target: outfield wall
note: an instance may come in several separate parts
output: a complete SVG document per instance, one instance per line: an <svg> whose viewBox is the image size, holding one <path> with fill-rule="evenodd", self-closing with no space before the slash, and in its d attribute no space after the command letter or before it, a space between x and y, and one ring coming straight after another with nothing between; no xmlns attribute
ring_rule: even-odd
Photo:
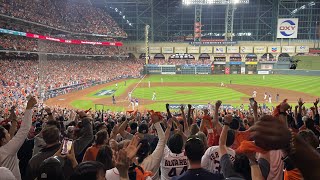
<svg viewBox="0 0 320 180"><path fill-rule="evenodd" d="M269 74L274 74L291 75L298 75L315 76L320 76L320 70L298 70L282 69L283 70L279 69L273 69L275 70L271 70L270 69ZM261 72L261 70L258 70L258 72Z"/></svg>
<svg viewBox="0 0 320 180"><path fill-rule="evenodd" d="M144 66L144 74L209 74L259 74L263 75L272 74L295 75L297 75L320 76L320 70L295 70L289 69L290 65L290 62L279 62L271 63L261 62L253 64L251 61L249 65L245 63L234 64L227 62L228 63L223 62L219 62L219 64L205 65L148 65Z"/></svg>

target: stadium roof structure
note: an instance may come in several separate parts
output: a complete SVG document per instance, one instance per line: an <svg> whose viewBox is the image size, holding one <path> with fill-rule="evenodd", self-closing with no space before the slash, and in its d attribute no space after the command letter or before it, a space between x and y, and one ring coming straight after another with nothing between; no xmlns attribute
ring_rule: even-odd
<svg viewBox="0 0 320 180"><path fill-rule="evenodd" d="M182 4L187 5L220 5L237 4L249 4L249 0L182 0Z"/></svg>
<svg viewBox="0 0 320 180"><path fill-rule="evenodd" d="M186 39L193 39L194 28L195 10L193 5L187 5L183 4L183 0L82 0L89 1L94 5L98 7L105 8L126 32L128 35L128 41L144 41L145 37L144 29L146 24L150 25L150 42L162 42L183 41ZM290 14L296 9L299 9L294 15L295 18L299 18L299 26L298 39L306 39L313 40L318 38L315 33L317 30L317 22L320 22L320 2L312 0L252 0L247 4L238 4L234 13L233 36L233 41L272 41L276 40L277 18L287 18L294 17ZM202 20L202 39L224 39L225 31L225 19L227 0L215 0L222 2L222 4L209 6L203 4L201 22ZM130 27L120 14L120 10L132 24ZM110 7L119 9L119 12L110 11ZM307 6L311 1L315 2L315 5ZM299 8L305 6L305 8Z"/></svg>

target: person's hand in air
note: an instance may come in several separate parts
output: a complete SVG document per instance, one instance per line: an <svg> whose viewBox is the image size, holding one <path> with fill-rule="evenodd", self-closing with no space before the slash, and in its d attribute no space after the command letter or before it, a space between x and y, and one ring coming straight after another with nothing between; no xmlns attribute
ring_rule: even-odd
<svg viewBox="0 0 320 180"><path fill-rule="evenodd" d="M248 130L250 130L252 139L254 140L256 145L266 150L275 150L287 148L291 138L291 133L287 127L276 118L270 115L265 115L253 126Z"/></svg>

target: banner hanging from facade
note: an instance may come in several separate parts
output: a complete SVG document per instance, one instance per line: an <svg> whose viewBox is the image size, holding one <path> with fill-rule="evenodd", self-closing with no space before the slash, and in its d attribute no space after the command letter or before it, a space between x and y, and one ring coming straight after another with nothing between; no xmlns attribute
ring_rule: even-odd
<svg viewBox="0 0 320 180"><path fill-rule="evenodd" d="M277 34L277 38L297 38L298 32L298 18L280 18L282 19L278 19Z"/></svg>
<svg viewBox="0 0 320 180"><path fill-rule="evenodd" d="M86 44L95 45L112 46L123 46L123 43L121 42L99 42L83 40L69 40L58 38L51 37L42 35L35 34L22 32L16 31L0 28L0 33L16 35L20 36L24 36L24 37L40 39L45 40L58 42L62 43L75 44Z"/></svg>

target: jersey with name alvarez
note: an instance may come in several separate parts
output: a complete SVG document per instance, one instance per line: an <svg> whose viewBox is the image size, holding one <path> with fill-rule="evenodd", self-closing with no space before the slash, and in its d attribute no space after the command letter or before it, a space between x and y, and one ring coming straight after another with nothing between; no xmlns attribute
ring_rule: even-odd
<svg viewBox="0 0 320 180"><path fill-rule="evenodd" d="M184 149L182 153L178 154L172 153L168 147L166 145L165 147L163 157L161 163L161 180L171 180L172 177L181 175L182 174L188 169L188 162L187 158L184 154Z"/></svg>

